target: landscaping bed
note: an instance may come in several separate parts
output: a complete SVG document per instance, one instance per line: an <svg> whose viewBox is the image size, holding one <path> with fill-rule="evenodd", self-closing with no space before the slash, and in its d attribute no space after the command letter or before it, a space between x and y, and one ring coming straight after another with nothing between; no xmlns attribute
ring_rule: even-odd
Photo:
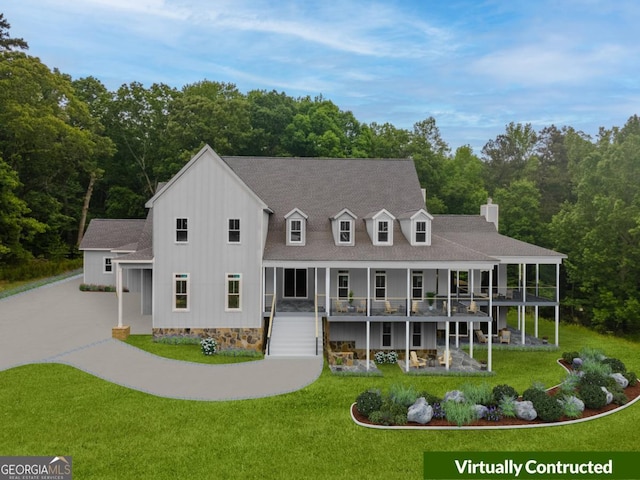
<svg viewBox="0 0 640 480"><path fill-rule="evenodd" d="M483 428L497 429L551 426L584 421L608 414L632 404L640 398L640 385L634 372L627 372L624 364L617 359L609 359L596 350L590 350L583 355L588 359L583 361L577 352L565 352L563 359L558 361L569 373L561 384L546 390L534 384L520 395L508 385L500 385L492 388L485 384L479 385L464 384L460 390L448 391L442 399L427 392L415 392L411 386L393 385L387 394L374 390L362 392L351 407L351 418L360 425L375 428L424 428L428 429Z"/></svg>

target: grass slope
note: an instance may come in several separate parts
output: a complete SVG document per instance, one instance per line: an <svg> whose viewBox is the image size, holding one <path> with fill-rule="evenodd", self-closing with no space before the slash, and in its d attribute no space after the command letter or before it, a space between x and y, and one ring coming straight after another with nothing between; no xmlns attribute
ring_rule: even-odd
<svg viewBox="0 0 640 480"><path fill-rule="evenodd" d="M163 399L113 385L64 365L31 365L0 372L0 454L5 455L73 455L75 477L85 479L195 478L256 479L351 479L421 479L423 451L523 451L632 451L636 449L637 423L640 419L640 408L634 406L606 418L569 426L526 430L480 431L379 431L358 427L349 419L349 406L360 392L371 387L386 388L394 382L413 383L418 388L441 394L468 381L485 382L487 378L405 377L396 366L383 366L385 377L375 378L336 377L324 372L318 381L298 392L271 398L217 403ZM497 375L487 380L492 384L508 383L521 390L529 386L532 380L539 380L550 386L563 378L562 370L555 363L558 352L500 352L494 356ZM633 370L640 373L640 345L616 338L601 336L580 327L563 326L561 330L562 350L578 350L585 345L600 348L610 355L619 357Z"/></svg>

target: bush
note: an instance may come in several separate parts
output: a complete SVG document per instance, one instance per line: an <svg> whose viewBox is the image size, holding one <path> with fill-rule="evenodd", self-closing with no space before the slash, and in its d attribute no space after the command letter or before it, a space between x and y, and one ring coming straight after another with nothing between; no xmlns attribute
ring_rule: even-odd
<svg viewBox="0 0 640 480"><path fill-rule="evenodd" d="M590 359L584 360L580 370L585 373L590 373L602 375L607 376L612 373L611 366L598 360Z"/></svg>
<svg viewBox="0 0 640 480"><path fill-rule="evenodd" d="M426 391L420 391L417 396L418 398L422 397L425 398L425 399L428 404L433 406L433 404L441 402L442 398L432 394L431 394Z"/></svg>
<svg viewBox="0 0 640 480"><path fill-rule="evenodd" d="M418 397L418 394L413 386L406 386L399 384L395 384L390 387L389 393L389 397L392 402L403 407L407 408L413 404L414 404Z"/></svg>
<svg viewBox="0 0 640 480"><path fill-rule="evenodd" d="M546 422L554 422L560 419L563 414L563 406L558 402L556 398L545 394L546 395L537 396L533 402L533 405L540 419Z"/></svg>
<svg viewBox="0 0 640 480"><path fill-rule="evenodd" d="M586 408L593 409L599 409L605 406L607 398L606 393L602 390L600 386L593 384L582 384L579 391L579 396L583 401Z"/></svg>
<svg viewBox="0 0 640 480"><path fill-rule="evenodd" d="M543 396L548 397L543 387L537 384L536 383L522 393L523 400L530 401L534 403L534 409L535 407L535 400Z"/></svg>
<svg viewBox="0 0 640 480"><path fill-rule="evenodd" d="M359 413L368 417L371 413L375 411L379 411L382 405L382 397L380 391L376 390L370 390L362 393L357 397L356 402L356 407Z"/></svg>
<svg viewBox="0 0 640 480"><path fill-rule="evenodd" d="M387 397L383 399L380 410L372 412L369 416L369 418L373 423L385 425L391 425L393 424L402 425L407 423L407 408L401 405L394 403L388 395Z"/></svg>
<svg viewBox="0 0 640 480"><path fill-rule="evenodd" d="M604 374L589 372L591 373L586 373L580 377L580 385L586 385L588 384L600 386L608 386L610 377Z"/></svg>
<svg viewBox="0 0 640 480"><path fill-rule="evenodd" d="M616 358L607 358L602 361L603 364L609 365L612 373L625 373L626 371L626 367L624 363L620 360Z"/></svg>
<svg viewBox="0 0 640 480"><path fill-rule="evenodd" d="M493 392L494 402L499 403L504 396L518 398L519 394L514 388L510 386L505 384L497 385L493 388L492 394Z"/></svg>
<svg viewBox="0 0 640 480"><path fill-rule="evenodd" d="M467 402L474 404L479 404L487 406L493 403L493 395L491 387L487 383L477 384L466 383L461 387L461 391L462 391Z"/></svg>
<svg viewBox="0 0 640 480"><path fill-rule="evenodd" d="M596 348L588 347L583 347L580 352L580 357L585 361L592 360L596 362L600 362L606 358L601 350Z"/></svg>
<svg viewBox="0 0 640 480"><path fill-rule="evenodd" d="M582 416L583 408L582 408L579 400L572 396L565 395L560 399L558 401L562 407L564 415L569 418L578 418Z"/></svg>
<svg viewBox="0 0 640 480"><path fill-rule="evenodd" d="M573 361L575 358L579 358L580 354L578 352L574 351L572 352L563 352L562 355L562 359L569 364L573 364Z"/></svg>
<svg viewBox="0 0 640 480"><path fill-rule="evenodd" d="M633 372L627 372L623 373L623 375L629 382L629 386L633 386L637 385L638 381L638 378L635 372L631 371Z"/></svg>
<svg viewBox="0 0 640 480"><path fill-rule="evenodd" d="M220 356L233 357L263 358L263 353L259 351L251 349L233 348L225 349L217 350L216 354Z"/></svg>
<svg viewBox="0 0 640 480"><path fill-rule="evenodd" d="M628 404L628 399L624 392L620 391L616 391L618 392L613 392L613 403L614 403L621 406L626 404L627 402Z"/></svg>
<svg viewBox="0 0 640 480"><path fill-rule="evenodd" d="M485 417L486 420L491 421L497 422L501 420L503 416L502 412L498 406L492 405L493 406L489 406L486 414Z"/></svg>
<svg viewBox="0 0 640 480"><path fill-rule="evenodd" d="M459 426L469 424L476 420L476 411L474 405L470 403L464 402L446 401L443 405L446 417L449 422L454 423Z"/></svg>
<svg viewBox="0 0 640 480"><path fill-rule="evenodd" d="M82 257L74 259L51 260L41 259L34 259L15 266L3 266L0 275L0 280L5 280L10 282L22 280L27 280L54 276L65 272L82 268L83 262Z"/></svg>
<svg viewBox="0 0 640 480"><path fill-rule="evenodd" d="M202 353L205 355L212 355L216 353L218 347L217 342L214 338L205 338L200 341L200 342Z"/></svg>
<svg viewBox="0 0 640 480"><path fill-rule="evenodd" d="M156 337L152 340L156 343L172 345L196 345L200 343L200 339L199 337L179 335L170 335L166 336Z"/></svg>
<svg viewBox="0 0 640 480"><path fill-rule="evenodd" d="M564 380L560 385L560 391L564 394L572 395L577 389L580 384L581 378L579 375L573 372L569 372L566 376Z"/></svg>
<svg viewBox="0 0 640 480"><path fill-rule="evenodd" d="M374 354L375 363L380 364L396 364L398 359L398 354L394 351L387 352L383 351L379 351Z"/></svg>
<svg viewBox="0 0 640 480"><path fill-rule="evenodd" d="M498 404L503 416L512 418L516 418L516 412L515 407L516 401L516 397L509 396L503 395Z"/></svg>
<svg viewBox="0 0 640 480"><path fill-rule="evenodd" d="M438 401L431 404L433 410L433 414L432 418L435 419L442 419L446 418L446 414L442 403Z"/></svg>

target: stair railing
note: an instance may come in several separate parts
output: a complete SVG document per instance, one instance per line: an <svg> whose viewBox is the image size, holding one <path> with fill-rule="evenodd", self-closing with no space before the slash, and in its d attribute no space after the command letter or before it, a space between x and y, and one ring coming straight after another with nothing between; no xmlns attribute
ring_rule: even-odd
<svg viewBox="0 0 640 480"><path fill-rule="evenodd" d="M267 355L271 354L270 353L270 343L272 332L273 322L275 314L276 302L276 295L273 295L273 299L272 302L270 315L269 320L269 325L267 335Z"/></svg>

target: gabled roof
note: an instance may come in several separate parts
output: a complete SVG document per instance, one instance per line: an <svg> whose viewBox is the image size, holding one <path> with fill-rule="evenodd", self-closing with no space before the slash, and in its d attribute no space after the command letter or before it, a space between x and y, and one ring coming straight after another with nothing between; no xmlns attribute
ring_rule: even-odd
<svg viewBox="0 0 640 480"><path fill-rule="evenodd" d="M145 219L93 219L90 223L84 235L79 250L122 250L131 251L136 249L139 238L143 230L145 223Z"/></svg>

